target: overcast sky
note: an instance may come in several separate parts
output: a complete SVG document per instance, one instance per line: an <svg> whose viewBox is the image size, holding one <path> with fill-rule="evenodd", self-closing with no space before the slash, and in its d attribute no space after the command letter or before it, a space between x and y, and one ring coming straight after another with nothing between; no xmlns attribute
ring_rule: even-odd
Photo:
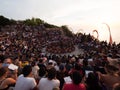
<svg viewBox="0 0 120 90"><path fill-rule="evenodd" d="M103 23L107 23L110 27L113 39L113 41L120 42L120 19L120 0L0 0L0 15L17 20L22 20L30 18L35 17L39 18L49 23L54 24L59 26L64 25L69 25L67 26L75 32L75 33L78 32L92 33L93 29L97 29L100 35L99 39L102 40L109 40L109 34L108 29L105 24L101 24Z"/></svg>

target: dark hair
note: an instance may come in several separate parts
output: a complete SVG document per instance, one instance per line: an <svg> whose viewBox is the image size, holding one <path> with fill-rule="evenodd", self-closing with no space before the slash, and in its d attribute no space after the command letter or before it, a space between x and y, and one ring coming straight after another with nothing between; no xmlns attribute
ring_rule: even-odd
<svg viewBox="0 0 120 90"><path fill-rule="evenodd" d="M88 65L88 60L84 59L83 61L83 65L86 66Z"/></svg>
<svg viewBox="0 0 120 90"><path fill-rule="evenodd" d="M86 80L86 83L90 84L97 83L98 82L98 78L97 77L94 73L90 72L89 74L88 72L88 76Z"/></svg>
<svg viewBox="0 0 120 90"><path fill-rule="evenodd" d="M25 78L26 77L32 72L32 67L30 65L26 65L26 67L25 65L22 71L22 72Z"/></svg>
<svg viewBox="0 0 120 90"><path fill-rule="evenodd" d="M4 63L3 62L5 58L5 56L1 55L0 56L0 63Z"/></svg>
<svg viewBox="0 0 120 90"><path fill-rule="evenodd" d="M81 72L75 71L72 73L71 79L72 78L73 83L77 85L82 81L82 77L80 73Z"/></svg>
<svg viewBox="0 0 120 90"><path fill-rule="evenodd" d="M75 62L74 68L77 70L81 70L81 68L80 64L76 63Z"/></svg>
<svg viewBox="0 0 120 90"><path fill-rule="evenodd" d="M31 65L32 67L35 66L35 62L32 62Z"/></svg>
<svg viewBox="0 0 120 90"><path fill-rule="evenodd" d="M99 83L98 77L97 74L91 72L88 74L88 78L87 78L85 83L87 84L87 89L90 90L102 90L102 87Z"/></svg>
<svg viewBox="0 0 120 90"><path fill-rule="evenodd" d="M62 63L59 67L60 71L63 71L65 67Z"/></svg>
<svg viewBox="0 0 120 90"><path fill-rule="evenodd" d="M8 69L5 67L1 67L0 70L0 77L4 75L7 71Z"/></svg>
<svg viewBox="0 0 120 90"><path fill-rule="evenodd" d="M46 74L46 68L44 67L40 67L39 72L39 76L42 77Z"/></svg>
<svg viewBox="0 0 120 90"><path fill-rule="evenodd" d="M48 71L48 77L51 81L54 77L55 79L56 73L56 69L54 68L50 68Z"/></svg>
<svg viewBox="0 0 120 90"><path fill-rule="evenodd" d="M116 67L112 65L107 65L105 66L106 68L108 73L112 73L111 74L120 70Z"/></svg>

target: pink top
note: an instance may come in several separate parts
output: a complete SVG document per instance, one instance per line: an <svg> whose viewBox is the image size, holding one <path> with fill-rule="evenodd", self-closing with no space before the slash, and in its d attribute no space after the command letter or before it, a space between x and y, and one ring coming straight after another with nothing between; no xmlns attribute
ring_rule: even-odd
<svg viewBox="0 0 120 90"><path fill-rule="evenodd" d="M86 88L84 84L74 85L76 84L71 83L69 84L64 84L63 89L64 90L86 90Z"/></svg>

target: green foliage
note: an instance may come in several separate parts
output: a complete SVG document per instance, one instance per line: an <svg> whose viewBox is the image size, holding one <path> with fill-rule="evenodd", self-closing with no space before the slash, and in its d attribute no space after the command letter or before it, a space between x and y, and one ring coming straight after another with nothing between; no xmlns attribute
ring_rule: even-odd
<svg viewBox="0 0 120 90"><path fill-rule="evenodd" d="M51 25L53 24L44 23L44 26L47 28L57 28L59 26Z"/></svg>
<svg viewBox="0 0 120 90"><path fill-rule="evenodd" d="M37 24L43 24L44 22L44 21L38 18L35 19L35 20Z"/></svg>
<svg viewBox="0 0 120 90"><path fill-rule="evenodd" d="M49 24L38 18L33 18L31 19L27 19L23 21L20 21L23 23L27 25L33 26L42 24L47 28L55 28L59 27L51 24ZM12 19L11 20L7 18L3 17L5 16L0 16L0 26L11 25L12 24L16 24L16 21Z"/></svg>
<svg viewBox="0 0 120 90"><path fill-rule="evenodd" d="M10 24L16 24L16 21L12 19L10 20Z"/></svg>
<svg viewBox="0 0 120 90"><path fill-rule="evenodd" d="M57 27L57 26L50 24L49 24L38 18L34 18L30 19L27 19L23 22L27 25L33 25L31 26L36 25L45 24L43 25L47 28L53 28Z"/></svg>
<svg viewBox="0 0 120 90"><path fill-rule="evenodd" d="M9 19L4 17L5 16L0 16L0 26L10 25L8 24L10 24L10 20Z"/></svg>
<svg viewBox="0 0 120 90"><path fill-rule="evenodd" d="M72 31L70 31L66 25L60 27L62 28L65 35L69 37L73 37L73 35Z"/></svg>
<svg viewBox="0 0 120 90"><path fill-rule="evenodd" d="M23 22L27 25L33 25L31 26L35 25L39 25L44 23L44 21L38 18L33 18L31 19L27 19Z"/></svg>
<svg viewBox="0 0 120 90"><path fill-rule="evenodd" d="M16 21L12 19L9 19L3 16L0 16L0 26L11 25L12 24L16 24Z"/></svg>
<svg viewBox="0 0 120 90"><path fill-rule="evenodd" d="M27 19L23 22L27 25L33 25L34 23L29 19Z"/></svg>

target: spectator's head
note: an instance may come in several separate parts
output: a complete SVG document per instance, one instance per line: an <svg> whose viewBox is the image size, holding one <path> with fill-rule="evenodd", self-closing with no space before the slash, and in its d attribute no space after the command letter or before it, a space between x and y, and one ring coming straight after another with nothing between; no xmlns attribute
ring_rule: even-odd
<svg viewBox="0 0 120 90"><path fill-rule="evenodd" d="M9 64L13 63L12 62L12 59L10 58L6 58L4 61L4 63Z"/></svg>
<svg viewBox="0 0 120 90"><path fill-rule="evenodd" d="M81 83L82 79L82 77L80 73L81 72L75 71L73 72L71 77L74 84L79 85L77 84Z"/></svg>
<svg viewBox="0 0 120 90"><path fill-rule="evenodd" d="M46 74L46 68L44 67L40 67L39 72L39 76L42 77Z"/></svg>
<svg viewBox="0 0 120 90"><path fill-rule="evenodd" d="M32 67L30 65L26 65L26 67L25 65L22 71L22 72L25 78L26 77L30 75L32 75Z"/></svg>
<svg viewBox="0 0 120 90"><path fill-rule="evenodd" d="M5 67L1 67L0 70L0 77L8 75L7 74L8 69Z"/></svg>
<svg viewBox="0 0 120 90"><path fill-rule="evenodd" d="M52 80L53 79L56 77L56 69L54 68L50 68L48 71L48 79Z"/></svg>
<svg viewBox="0 0 120 90"><path fill-rule="evenodd" d="M87 60L83 60L83 65L86 66L88 65L88 61Z"/></svg>
<svg viewBox="0 0 120 90"><path fill-rule="evenodd" d="M33 68L35 66L35 62L32 62L31 65Z"/></svg>
<svg viewBox="0 0 120 90"><path fill-rule="evenodd" d="M3 63L2 65L3 67L7 67L12 63L12 59L10 58L6 58Z"/></svg>
<svg viewBox="0 0 120 90"><path fill-rule="evenodd" d="M65 70L65 66L62 64L60 64L59 69L60 71L64 71Z"/></svg>
<svg viewBox="0 0 120 90"><path fill-rule="evenodd" d="M0 56L0 63L4 63L3 62L5 58L5 56L1 55Z"/></svg>
<svg viewBox="0 0 120 90"><path fill-rule="evenodd" d="M76 63L75 62L74 69L77 70L81 70L81 68L80 64Z"/></svg>
<svg viewBox="0 0 120 90"><path fill-rule="evenodd" d="M88 77L86 79L86 83L89 84L96 84L98 82L98 78L97 77L94 73L90 72L89 74L88 72Z"/></svg>

